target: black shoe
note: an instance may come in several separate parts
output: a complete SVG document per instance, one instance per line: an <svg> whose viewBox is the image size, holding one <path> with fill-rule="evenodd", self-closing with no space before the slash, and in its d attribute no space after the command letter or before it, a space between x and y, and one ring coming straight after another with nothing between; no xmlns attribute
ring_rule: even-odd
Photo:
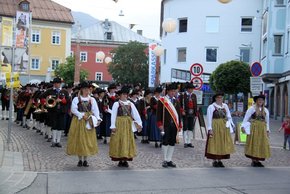
<svg viewBox="0 0 290 194"><path fill-rule="evenodd" d="M175 168L176 166L176 164L174 162L170 161L171 162L167 162L167 164L170 168L171 167Z"/></svg>
<svg viewBox="0 0 290 194"><path fill-rule="evenodd" d="M129 165L127 161L124 161L122 165L124 166L122 167L127 167L128 169Z"/></svg>
<svg viewBox="0 0 290 194"><path fill-rule="evenodd" d="M39 135L43 135L45 133L41 132L40 133Z"/></svg>
<svg viewBox="0 0 290 194"><path fill-rule="evenodd" d="M23 128L28 128L28 125L24 124L26 125L23 125Z"/></svg>
<svg viewBox="0 0 290 194"><path fill-rule="evenodd" d="M89 167L89 165L87 161L85 160L82 165L85 167Z"/></svg>
<svg viewBox="0 0 290 194"><path fill-rule="evenodd" d="M141 143L144 144L145 142L145 140L141 140Z"/></svg>
<svg viewBox="0 0 290 194"><path fill-rule="evenodd" d="M258 163L254 161L252 161L251 166L254 167L258 167Z"/></svg>
<svg viewBox="0 0 290 194"><path fill-rule="evenodd" d="M169 162L165 161L162 163L162 167L167 168L168 167L168 163Z"/></svg>
<svg viewBox="0 0 290 194"><path fill-rule="evenodd" d="M188 144L184 144L184 148L187 148L188 146Z"/></svg>
<svg viewBox="0 0 290 194"><path fill-rule="evenodd" d="M103 139L102 136L98 135L97 138L98 139Z"/></svg>
<svg viewBox="0 0 290 194"><path fill-rule="evenodd" d="M1 119L4 120L4 118Z"/></svg>
<svg viewBox="0 0 290 194"><path fill-rule="evenodd" d="M36 133L40 133L42 131L38 129L37 128Z"/></svg>
<svg viewBox="0 0 290 194"><path fill-rule="evenodd" d="M79 160L78 164L76 165L79 167L81 167L83 164L82 160Z"/></svg>
<svg viewBox="0 0 290 194"><path fill-rule="evenodd" d="M118 166L119 167L123 167L123 161L119 161Z"/></svg>
<svg viewBox="0 0 290 194"><path fill-rule="evenodd" d="M105 138L103 142L105 144L107 144L107 140Z"/></svg>
<svg viewBox="0 0 290 194"><path fill-rule="evenodd" d="M155 148L158 148L159 146L157 142L155 142Z"/></svg>
<svg viewBox="0 0 290 194"><path fill-rule="evenodd" d="M56 147L56 143L52 143L51 147Z"/></svg>
<svg viewBox="0 0 290 194"><path fill-rule="evenodd" d="M36 130L36 127L31 128L34 130Z"/></svg>
<svg viewBox="0 0 290 194"><path fill-rule="evenodd" d="M9 120L9 118L6 118L6 120Z"/></svg>
<svg viewBox="0 0 290 194"><path fill-rule="evenodd" d="M162 147L162 143L160 143L159 147L161 148Z"/></svg>
<svg viewBox="0 0 290 194"><path fill-rule="evenodd" d="M218 167L223 167L221 168L225 167L223 163L221 162L223 161L218 161Z"/></svg>
<svg viewBox="0 0 290 194"><path fill-rule="evenodd" d="M149 140L145 140L146 145L147 144L150 144Z"/></svg>
<svg viewBox="0 0 290 194"><path fill-rule="evenodd" d="M218 163L219 162L215 161L212 163L213 167L219 167L218 164Z"/></svg>
<svg viewBox="0 0 290 194"><path fill-rule="evenodd" d="M49 138L48 137L47 142L51 142L52 140L52 138Z"/></svg>
<svg viewBox="0 0 290 194"><path fill-rule="evenodd" d="M137 135L138 134L134 133L134 139L138 139Z"/></svg>
<svg viewBox="0 0 290 194"><path fill-rule="evenodd" d="M43 138L48 139L48 135L44 135L46 136Z"/></svg>
<svg viewBox="0 0 290 194"><path fill-rule="evenodd" d="M257 164L257 167L264 167L264 165L260 162L255 163Z"/></svg>
<svg viewBox="0 0 290 194"><path fill-rule="evenodd" d="M59 143L56 143L56 147L61 148L63 146Z"/></svg>
<svg viewBox="0 0 290 194"><path fill-rule="evenodd" d="M194 148L194 146L190 143L186 145L189 146L187 147Z"/></svg>

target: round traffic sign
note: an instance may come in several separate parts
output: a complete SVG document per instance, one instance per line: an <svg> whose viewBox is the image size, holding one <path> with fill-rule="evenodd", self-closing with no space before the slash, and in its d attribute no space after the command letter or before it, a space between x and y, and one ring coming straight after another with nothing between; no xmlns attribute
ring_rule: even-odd
<svg viewBox="0 0 290 194"><path fill-rule="evenodd" d="M200 90L202 88L203 84L203 82L201 78L199 77L193 77L191 80L191 81L195 87L194 90Z"/></svg>
<svg viewBox="0 0 290 194"><path fill-rule="evenodd" d="M262 65L258 62L254 62L251 67L251 71L252 75L256 77L261 75L262 71Z"/></svg>
<svg viewBox="0 0 290 194"><path fill-rule="evenodd" d="M190 68L190 71L193 76L200 76L203 72L203 68L201 64L197 63L193 64Z"/></svg>

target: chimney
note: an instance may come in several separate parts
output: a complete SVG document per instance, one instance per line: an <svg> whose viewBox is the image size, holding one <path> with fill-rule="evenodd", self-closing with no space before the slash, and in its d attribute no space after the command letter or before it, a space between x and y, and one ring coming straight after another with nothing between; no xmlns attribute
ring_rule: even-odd
<svg viewBox="0 0 290 194"><path fill-rule="evenodd" d="M137 34L141 35L142 37L143 34L143 30L137 30Z"/></svg>

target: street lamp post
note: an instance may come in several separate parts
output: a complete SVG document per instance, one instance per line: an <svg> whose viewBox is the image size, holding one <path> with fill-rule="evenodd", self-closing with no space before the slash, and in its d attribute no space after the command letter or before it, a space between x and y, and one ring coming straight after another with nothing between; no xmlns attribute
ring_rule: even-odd
<svg viewBox="0 0 290 194"><path fill-rule="evenodd" d="M80 32L81 26L79 23L78 25L77 38L76 43L76 47L75 60L75 64L74 81L74 85L77 86L80 82Z"/></svg>

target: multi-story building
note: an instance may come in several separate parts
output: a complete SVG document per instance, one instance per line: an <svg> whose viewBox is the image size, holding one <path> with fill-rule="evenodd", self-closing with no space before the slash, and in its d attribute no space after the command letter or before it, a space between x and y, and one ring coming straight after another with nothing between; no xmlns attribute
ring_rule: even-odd
<svg viewBox="0 0 290 194"><path fill-rule="evenodd" d="M80 30L79 34L80 54L80 58L81 68L88 71L89 75L88 80L96 81L101 82L109 82L113 81L111 76L108 71L108 64L103 60L101 61L97 59L96 55L99 51L103 51L107 57L112 57L112 50L116 48L121 45L127 44L131 41L135 41L147 44L154 41L142 36L142 32L136 33L129 29L113 21L106 20L104 21L100 21L86 28ZM72 36L72 41L71 46L72 54L75 54L77 47L77 39L78 33L74 33Z"/></svg>
<svg viewBox="0 0 290 194"><path fill-rule="evenodd" d="M263 0L262 20L263 22L261 38L261 60L263 68L263 80L266 84L265 90L269 97L269 107L270 113L274 118L281 119L286 115L290 114L290 53L290 2L286 0Z"/></svg>
<svg viewBox="0 0 290 194"><path fill-rule="evenodd" d="M71 47L71 29L74 22L71 12L71 10L50 0L29 0L30 5L30 9L32 16L32 20L30 28L29 53L29 66L28 71L20 76L20 81L24 84L32 80L39 81L45 80L46 74L49 69L53 70L61 63L65 62L66 57L70 55ZM14 18L16 14L17 6L20 1L0 0L0 16Z"/></svg>
<svg viewBox="0 0 290 194"><path fill-rule="evenodd" d="M166 50L164 58L161 62L161 82L180 81L189 81L191 77L189 72L191 64L198 63L203 65L204 73L212 73L219 64L232 60L240 60L250 64L259 60L260 52L260 43L259 39L261 32L261 16L262 0L234 0L227 4L223 4L216 0L163 0L161 7L161 23L168 18L174 18L177 22L177 28L175 32L169 33L164 32L161 27L161 34L162 44Z"/></svg>

